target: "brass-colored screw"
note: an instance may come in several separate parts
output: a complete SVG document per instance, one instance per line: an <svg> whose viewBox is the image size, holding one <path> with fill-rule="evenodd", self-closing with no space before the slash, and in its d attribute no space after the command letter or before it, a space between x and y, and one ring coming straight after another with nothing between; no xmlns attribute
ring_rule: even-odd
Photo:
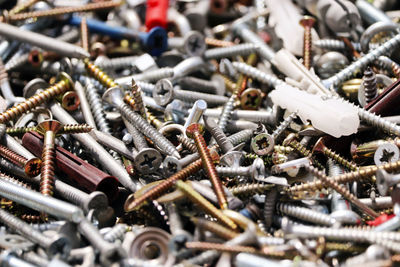
<svg viewBox="0 0 400 267"><path fill-rule="evenodd" d="M196 146L194 142L188 138L185 137L181 135L179 135L178 134L177 139L183 146L185 148L191 152L192 153L196 153L197 151L197 150Z"/></svg>
<svg viewBox="0 0 400 267"><path fill-rule="evenodd" d="M1 113L0 114L0 123L4 124L10 121L43 103L44 103L56 96L74 88L73 82L69 75L63 72L62 71L61 76L62 80L50 87L34 95L26 100L11 108Z"/></svg>
<svg viewBox="0 0 400 267"><path fill-rule="evenodd" d="M244 90L246 89L248 77L246 75L242 74L240 74L238 79L236 83L236 90L237 88L236 94L239 99L240 99ZM255 53L253 53L249 55L246 61L247 66L248 65L253 66L256 64L257 60L257 54Z"/></svg>
<svg viewBox="0 0 400 267"><path fill-rule="evenodd" d="M224 81L226 88L232 93L236 91L236 87L237 88L235 83L228 77L226 75L220 74Z"/></svg>
<svg viewBox="0 0 400 267"><path fill-rule="evenodd" d="M151 125L152 124L156 129L159 129L165 124L156 117L149 111L147 109L146 113L147 115L147 119Z"/></svg>
<svg viewBox="0 0 400 267"><path fill-rule="evenodd" d="M271 190L274 186L273 184L255 183L247 183L249 184L244 184L232 187L229 187L228 189L233 195L252 194L263 193L266 191Z"/></svg>
<svg viewBox="0 0 400 267"><path fill-rule="evenodd" d="M274 151L280 153L287 154L292 152L293 150L293 148L288 146L284 146L276 145L274 147Z"/></svg>
<svg viewBox="0 0 400 267"><path fill-rule="evenodd" d="M304 66L308 69L310 69L312 64L312 36L311 32L312 28L315 23L315 19L312 17L308 16L304 16L300 21L300 25L304 28L304 33L303 52L303 56Z"/></svg>
<svg viewBox="0 0 400 267"><path fill-rule="evenodd" d="M211 181L221 209L227 209L228 205L227 199L224 191L222 183L218 176L214 163L211 157L210 152L202 135L204 131L204 126L200 124L194 123L189 125L186 131L187 136L194 139L198 152L200 155L203 165L203 167L207 173L207 174Z"/></svg>
<svg viewBox="0 0 400 267"><path fill-rule="evenodd" d="M1 17L1 21L10 21L8 22L23 20L31 18L36 18L54 16L63 15L71 13L80 12L85 12L99 10L104 9L108 9L116 7L122 4L124 1L102 1L97 3L91 3L84 5L73 7L66 7L56 8L48 10L42 10L36 11L17 14L7 14Z"/></svg>
<svg viewBox="0 0 400 267"><path fill-rule="evenodd" d="M78 95L77 92L73 91L69 91L65 93L56 97L56 100L60 102L62 107L66 110L69 111L75 111L79 108L80 104L80 100Z"/></svg>
<svg viewBox="0 0 400 267"><path fill-rule="evenodd" d="M106 87L109 88L113 87L117 87L118 85L115 81L98 67L87 58L85 59L84 60L85 66L88 73L95 78L102 84Z"/></svg>
<svg viewBox="0 0 400 267"><path fill-rule="evenodd" d="M375 218L379 217L379 214L366 205L364 204L345 187L341 185L332 179L328 178L323 172L311 166L307 166L308 171L312 174L320 179L322 183L332 188L339 193L357 207L368 215L373 217Z"/></svg>
<svg viewBox="0 0 400 267"><path fill-rule="evenodd" d="M325 146L323 142L323 138L320 138L314 146L312 152L314 155L314 152L318 152L323 153L326 157L330 158L339 164L352 171L356 171L360 168L353 162L347 160L335 152Z"/></svg>
<svg viewBox="0 0 400 267"><path fill-rule="evenodd" d="M201 195L191 187L191 186L180 180L178 180L175 185L180 190L192 201L195 203L202 209L207 213L214 217L219 221L230 228L236 231L237 227L237 226L232 220L222 213L222 211L218 209Z"/></svg>
<svg viewBox="0 0 400 267"><path fill-rule="evenodd" d="M293 148L295 150L303 156L305 157L309 157L314 165L318 168L320 169L324 169L324 166L317 160L313 157L312 156L312 152L309 150L299 142L298 141L294 139L289 139L291 140L285 140L283 144Z"/></svg>
<svg viewBox="0 0 400 267"><path fill-rule="evenodd" d="M89 52L89 32L87 24L87 20L86 17L82 17L81 22L80 29L81 45L84 50L88 52Z"/></svg>
<svg viewBox="0 0 400 267"><path fill-rule="evenodd" d="M67 125L63 125L61 129L59 130L58 134L70 134L81 133L85 132L86 133L91 131L92 127L86 124L77 124L79 125L73 124L65 124ZM38 126L34 126L30 127L24 127L6 128L6 133L10 135L19 135L24 134L31 131L38 131Z"/></svg>
<svg viewBox="0 0 400 267"><path fill-rule="evenodd" d="M210 231L219 237L224 238L222 239L228 240L232 239L238 236L239 234L215 222L200 218L192 217L191 220L198 227L204 230Z"/></svg>
<svg viewBox="0 0 400 267"><path fill-rule="evenodd" d="M202 165L202 160L198 159L173 175L166 179L137 198L135 199L133 193L128 197L124 205L124 211L128 212L139 209L145 202L150 201L155 199L172 187L176 181L180 180L184 180L201 169ZM212 156L214 160L218 160L219 156L215 150L211 150Z"/></svg>
<svg viewBox="0 0 400 267"><path fill-rule="evenodd" d="M228 47L233 46L236 44L234 43L229 41L225 41L213 38L206 37L205 39L205 43L209 46L220 47Z"/></svg>
<svg viewBox="0 0 400 267"><path fill-rule="evenodd" d="M143 116L145 119L146 117L146 110L143 101L140 87L136 84L136 83L132 78L131 89L131 93L135 102L133 109Z"/></svg>
<svg viewBox="0 0 400 267"><path fill-rule="evenodd" d="M37 176L40 172L41 161L40 159L35 157L29 160L13 151L2 145L0 145L0 155L17 165L24 168L26 174L31 177Z"/></svg>

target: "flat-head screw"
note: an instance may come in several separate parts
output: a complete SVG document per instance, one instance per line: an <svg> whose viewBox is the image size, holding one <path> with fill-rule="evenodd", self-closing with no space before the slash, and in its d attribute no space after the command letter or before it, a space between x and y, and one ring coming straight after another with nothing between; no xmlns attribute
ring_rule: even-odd
<svg viewBox="0 0 400 267"><path fill-rule="evenodd" d="M304 16L299 22L302 27L304 27L304 35L303 50L303 54L304 66L308 69L312 68L311 67L312 61L312 36L311 32L312 28L315 23L316 20L312 17L308 16Z"/></svg>
<svg viewBox="0 0 400 267"><path fill-rule="evenodd" d="M202 135L204 131L204 126L200 124L194 123L189 126L186 130L187 136L194 139L198 151L202 160L203 167L206 171L208 176L210 179L219 202L221 209L227 209L228 205L227 199L220 179L219 178L214 164L211 157L210 152L204 139Z"/></svg>
<svg viewBox="0 0 400 267"><path fill-rule="evenodd" d="M387 193L390 187L400 182L400 176L398 175L389 174L389 173L382 169L378 169L376 173L376 181L378 190L381 195L387 195Z"/></svg>
<svg viewBox="0 0 400 267"><path fill-rule="evenodd" d="M32 158L28 160L28 159L22 156L2 145L0 145L0 155L19 166L24 168L26 174L31 177L36 176L40 173L40 169L41 161L39 158Z"/></svg>
<svg viewBox="0 0 400 267"><path fill-rule="evenodd" d="M237 225L228 217L222 213L222 211L218 209L201 195L197 192L189 185L182 181L178 180L175 185L180 190L187 196L190 200L199 205L199 207L214 217L222 223L232 229L235 230L237 229Z"/></svg>
<svg viewBox="0 0 400 267"><path fill-rule="evenodd" d="M11 120L12 120L26 112L38 106L43 103L48 101L54 97L74 88L74 84L72 80L68 74L61 72L61 81L48 88L43 91L36 94L24 101L0 114L0 123L4 124Z"/></svg>

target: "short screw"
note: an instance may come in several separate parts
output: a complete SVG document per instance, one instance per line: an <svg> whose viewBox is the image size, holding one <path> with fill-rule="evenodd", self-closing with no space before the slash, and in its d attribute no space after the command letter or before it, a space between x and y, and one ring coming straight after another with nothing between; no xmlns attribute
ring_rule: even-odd
<svg viewBox="0 0 400 267"><path fill-rule="evenodd" d="M173 144L161 134L150 125L145 119L135 112L130 109L128 105L123 102L123 98L124 94L121 88L117 87L114 87L107 90L103 95L103 100L115 106L127 120L131 123L141 132L152 140L156 146L160 147L166 154L173 156L177 158L180 158L179 152L178 152Z"/></svg>
<svg viewBox="0 0 400 267"><path fill-rule="evenodd" d="M132 107L132 109L140 114L146 119L146 110L143 102L141 90L134 80L132 80L131 90L132 98L129 94L125 95L124 100L124 101Z"/></svg>
<svg viewBox="0 0 400 267"><path fill-rule="evenodd" d="M198 193L189 185L184 182L180 180L178 180L175 185L180 190L191 200L195 203L199 205L199 207L203 209L222 223L232 229L235 230L237 229L237 226L230 218L223 214L221 210L219 210L211 203Z"/></svg>
<svg viewBox="0 0 400 267"><path fill-rule="evenodd" d="M212 183L213 187L218 199L221 209L225 209L228 207L228 203L226 197L221 181L218 176L215 166L212 160L210 152L202 135L204 131L204 127L200 124L191 124L186 130L187 136L194 139L198 151L202 160L203 166L207 173Z"/></svg>
<svg viewBox="0 0 400 267"><path fill-rule="evenodd" d="M50 87L41 92L38 93L29 98L25 101L5 111L0 114L0 123L4 124L10 121L43 103L48 101L52 98L69 90L73 89L74 84L68 74L64 73L61 73L62 80Z"/></svg>
<svg viewBox="0 0 400 267"><path fill-rule="evenodd" d="M2 145L0 145L0 155L19 166L24 168L26 174L31 177L36 176L40 173L41 160L38 158L34 157L28 160L28 159L22 156Z"/></svg>
<svg viewBox="0 0 400 267"><path fill-rule="evenodd" d="M365 99L366 104L370 103L376 97L378 93L377 89L377 81L376 76L372 69L370 67L366 67L368 68L364 71L363 82L364 91Z"/></svg>
<svg viewBox="0 0 400 267"><path fill-rule="evenodd" d="M308 69L310 69L312 65L312 36L311 32L312 28L316 21L313 17L308 16L304 16L300 21L299 23L304 29L303 53L303 57L304 63L303 61L304 66Z"/></svg>

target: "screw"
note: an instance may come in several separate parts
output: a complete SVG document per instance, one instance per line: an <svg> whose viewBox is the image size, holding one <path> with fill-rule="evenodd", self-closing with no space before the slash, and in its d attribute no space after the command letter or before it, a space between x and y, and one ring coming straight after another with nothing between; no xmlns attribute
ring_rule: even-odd
<svg viewBox="0 0 400 267"><path fill-rule="evenodd" d="M202 135L204 131L204 126L197 124L191 124L186 130L187 136L191 138L195 141L197 149L202 160L203 167L206 171L208 176L212 182L213 188L217 196L221 209L226 209L228 204L222 185L221 181L218 176L215 166L212 160L210 152L208 148Z"/></svg>
<svg viewBox="0 0 400 267"><path fill-rule="evenodd" d="M146 111L145 106L144 106L140 87L136 84L134 80L132 80L131 90L132 98L128 98L131 97L127 94L124 98L125 102L131 106L133 110L139 113L140 114L146 119Z"/></svg>
<svg viewBox="0 0 400 267"><path fill-rule="evenodd" d="M200 32L196 31L191 31L187 33L182 37L176 37L168 38L168 47L171 48L175 48L188 55L189 56L194 57L203 55L205 50L206 50L206 44L204 38L204 37Z"/></svg>
<svg viewBox="0 0 400 267"><path fill-rule="evenodd" d="M245 44L233 45L234 46L215 48L206 50L204 54L205 59L211 59L230 58L236 56L246 56L250 54L258 52L259 47L257 45L250 43L243 43Z"/></svg>
<svg viewBox="0 0 400 267"><path fill-rule="evenodd" d="M271 190L274 186L273 184L255 183L246 183L248 184L243 184L231 187L228 187L228 190L234 195L238 195L255 194L259 193L260 194L265 192L266 191Z"/></svg>
<svg viewBox="0 0 400 267"><path fill-rule="evenodd" d="M129 122L133 124L138 130L153 141L155 145L162 149L164 153L175 157L180 158L179 152L178 152L173 144L161 134L150 125L145 119L135 112L130 109L128 105L123 102L123 98L124 94L121 88L117 87L113 87L108 89L103 95L103 99L110 104L114 105Z"/></svg>
<svg viewBox="0 0 400 267"><path fill-rule="evenodd" d="M199 92L211 94L224 95L226 90L225 85L224 79L219 75L214 74L216 75L211 76L211 81L206 80L197 78L195 77L183 77L178 80L178 83L182 89L189 89L193 91L197 91Z"/></svg>
<svg viewBox="0 0 400 267"><path fill-rule="evenodd" d="M168 78L172 78L174 75L174 69L169 67L164 67L166 68L162 68L155 70L150 70L142 73L124 77L119 78L115 80L118 84L130 84L132 79L139 82L156 82L161 79ZM142 85L142 89L144 89Z"/></svg>
<svg viewBox="0 0 400 267"><path fill-rule="evenodd" d="M254 180L257 180L265 177L266 173L264 163L262 159L258 158L254 160L253 164L247 167L238 166L224 167L216 166L216 170L219 175L231 177L235 177L240 176L249 177Z"/></svg>
<svg viewBox="0 0 400 267"><path fill-rule="evenodd" d="M41 161L39 158L33 157L28 160L28 159L20 155L4 146L0 145L0 155L17 165L24 168L26 174L31 177L36 176L40 173L40 169Z"/></svg>
<svg viewBox="0 0 400 267"><path fill-rule="evenodd" d="M311 222L316 224L320 224L330 226L338 225L338 221L329 215L310 209L285 203L281 203L277 205L277 209L284 214L294 217L295 217L301 220Z"/></svg>
<svg viewBox="0 0 400 267"><path fill-rule="evenodd" d="M233 46L236 44L233 42L227 41L211 38L209 37L205 37L205 43L209 46L222 47L226 47Z"/></svg>
<svg viewBox="0 0 400 267"><path fill-rule="evenodd" d="M304 63L303 61L304 66L308 69L310 69L312 65L312 36L311 32L312 28L316 21L313 17L308 16L304 16L299 22L299 24L304 28L304 32L303 53L303 57Z"/></svg>
<svg viewBox="0 0 400 267"><path fill-rule="evenodd" d="M236 232L235 232L230 229L223 226L215 222L200 218L192 217L191 220L195 225L203 230L209 231L222 238L226 240L230 240L240 235Z"/></svg>
<svg viewBox="0 0 400 267"><path fill-rule="evenodd" d="M0 114L0 123L4 124L12 120L21 115L45 102L49 101L53 97L60 94L64 93L65 91L73 89L73 83L69 75L65 73L61 73L62 80L54 85L48 88L43 91L36 94L24 101Z"/></svg>
<svg viewBox="0 0 400 267"><path fill-rule="evenodd" d="M80 30L81 36L81 45L84 50L88 52L89 52L89 33L86 18L84 17L83 19L82 17Z"/></svg>
<svg viewBox="0 0 400 267"><path fill-rule="evenodd" d="M400 176L398 175L389 174L389 173L382 169L378 169L376 172L376 181L378 190L381 195L387 195L389 188L399 183L400 183Z"/></svg>
<svg viewBox="0 0 400 267"><path fill-rule="evenodd" d="M369 67L368 66L364 72L363 81L365 104L371 103L370 102L375 99L378 94L377 87L377 81L376 76L372 69Z"/></svg>
<svg viewBox="0 0 400 267"><path fill-rule="evenodd" d="M106 88L117 87L118 85L115 81L104 72L87 58L85 58L84 63L85 63L85 67L88 73L99 81L102 85L106 87Z"/></svg>
<svg viewBox="0 0 400 267"><path fill-rule="evenodd" d="M178 180L175 184L177 188L183 192L190 200L197 204L201 208L214 217L219 221L230 228L236 231L237 227L237 226L230 218L225 215L212 204L202 196L194 190L191 186L180 180Z"/></svg>
<svg viewBox="0 0 400 267"><path fill-rule="evenodd" d="M185 122L184 126L185 130L190 124L199 122L203 114L203 113L207 108L207 104L204 100L200 99L195 102L194 103L192 108Z"/></svg>
<svg viewBox="0 0 400 267"><path fill-rule="evenodd" d="M325 146L323 142L324 138L320 138L314 146L312 152L312 153L317 152L322 153L327 157L333 160L339 164L347 168L352 171L356 171L360 168L353 162L349 161L342 157L341 156Z"/></svg>

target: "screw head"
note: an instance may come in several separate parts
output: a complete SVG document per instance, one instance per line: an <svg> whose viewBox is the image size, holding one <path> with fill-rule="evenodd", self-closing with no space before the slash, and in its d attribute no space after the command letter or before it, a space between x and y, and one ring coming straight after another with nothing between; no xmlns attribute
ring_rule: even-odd
<svg viewBox="0 0 400 267"><path fill-rule="evenodd" d="M37 91L37 90L42 89L42 90L48 87L49 85L46 81L40 78L36 78L27 83L23 89L23 96L24 98L28 98L34 95Z"/></svg>
<svg viewBox="0 0 400 267"><path fill-rule="evenodd" d="M153 148L145 148L141 150L140 150L135 159L134 160L134 165L136 170L143 174L147 174L152 173L158 170L162 162L162 157L160 153L160 152Z"/></svg>
<svg viewBox="0 0 400 267"><path fill-rule="evenodd" d="M48 131L52 131L52 132L56 133L62 129L63 128L63 124L56 120L45 120L39 124L37 128L37 132L43 135Z"/></svg>
<svg viewBox="0 0 400 267"><path fill-rule="evenodd" d="M102 100L114 106L118 106L119 104L123 103L124 92L122 88L118 87L112 87L108 89L103 93Z"/></svg>
<svg viewBox="0 0 400 267"><path fill-rule="evenodd" d="M299 22L300 25L305 28L312 28L316 21L315 18L314 18L310 16L304 16Z"/></svg>
<svg viewBox="0 0 400 267"><path fill-rule="evenodd" d="M155 101L158 105L164 106L171 102L173 99L173 86L170 80L168 79L160 79L156 84L152 94Z"/></svg>
<svg viewBox="0 0 400 267"><path fill-rule="evenodd" d="M183 46L186 53L190 56L200 56L205 53L206 47L205 40L203 35L199 32L195 31L190 31L185 37Z"/></svg>
<svg viewBox="0 0 400 267"><path fill-rule="evenodd" d="M382 169L378 169L376 172L376 180L377 188L380 194L384 196L388 194L387 193L389 189L390 186L388 182L388 179L390 179L390 174L386 172L386 171Z"/></svg>
<svg viewBox="0 0 400 267"><path fill-rule="evenodd" d="M33 158L29 160L28 160L24 167L24 170L26 174L30 177L34 177L40 174L41 164L42 163L41 159L37 158Z"/></svg>
<svg viewBox="0 0 400 267"><path fill-rule="evenodd" d="M64 94L63 95L61 101L62 107L68 111L74 111L78 109L80 105L80 100L78 94L74 91L69 91Z"/></svg>
<svg viewBox="0 0 400 267"><path fill-rule="evenodd" d="M314 146L312 150L312 153L317 152L319 153L323 153L323 150L325 146L323 142L323 138L319 138L315 145Z"/></svg>
<svg viewBox="0 0 400 267"><path fill-rule="evenodd" d="M194 137L196 133L203 134L204 132L204 126L201 124L197 123L193 123L187 127L186 131L186 135L190 138L194 138Z"/></svg>
<svg viewBox="0 0 400 267"><path fill-rule="evenodd" d="M254 152L258 155L266 155L272 153L274 146L274 140L270 134L266 133L261 133L252 138L251 143L251 147Z"/></svg>
<svg viewBox="0 0 400 267"><path fill-rule="evenodd" d="M35 49L31 51L28 56L28 61L31 65L35 67L39 67L43 61L43 54L39 51L36 49Z"/></svg>
<svg viewBox="0 0 400 267"><path fill-rule="evenodd" d="M64 80L68 85L70 89L70 90L74 90L74 83L71 77L65 72L61 72L58 77L60 78L58 79Z"/></svg>
<svg viewBox="0 0 400 267"><path fill-rule="evenodd" d="M253 88L249 88L245 90L244 90L241 95L240 97L240 101L242 109L249 110L257 110L261 104L262 102L262 93L260 89Z"/></svg>
<svg viewBox="0 0 400 267"><path fill-rule="evenodd" d="M93 191L95 192L90 193L84 204L84 209L87 211L94 209L103 209L103 208L108 206L108 199L106 195L102 192L98 191Z"/></svg>
<svg viewBox="0 0 400 267"><path fill-rule="evenodd" d="M251 178L255 180L262 178L264 178L266 174L265 170L265 166L263 160L260 158L256 158L250 168L250 170Z"/></svg>

